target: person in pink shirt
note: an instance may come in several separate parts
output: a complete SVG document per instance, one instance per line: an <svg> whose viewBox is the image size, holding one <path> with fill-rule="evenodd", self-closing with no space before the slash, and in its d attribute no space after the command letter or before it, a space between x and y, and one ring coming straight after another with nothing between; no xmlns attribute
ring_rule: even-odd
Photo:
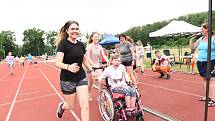
<svg viewBox="0 0 215 121"><path fill-rule="evenodd" d="M100 63L101 58L101 54L102 55L104 59L108 64L109 62L108 57L106 56L102 47L98 42L99 42L100 36L99 38L99 33L95 32L94 32L90 35L89 40L87 47L86 55L90 65L92 66L90 67L94 67L98 68L102 66L101 61ZM92 96L90 92L91 90L92 85L95 80L99 80L98 79L102 73L102 69L98 69L96 70L95 71L96 75L92 75L88 70L86 70L88 81L88 85L89 95L88 100L91 101L92 101Z"/></svg>

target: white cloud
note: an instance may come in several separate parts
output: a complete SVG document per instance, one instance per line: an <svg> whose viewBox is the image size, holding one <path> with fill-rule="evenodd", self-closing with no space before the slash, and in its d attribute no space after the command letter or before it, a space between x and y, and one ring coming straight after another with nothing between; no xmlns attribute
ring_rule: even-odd
<svg viewBox="0 0 215 121"><path fill-rule="evenodd" d="M192 13L202 12L208 10L208 0L0 0L1 4L0 10L1 12L1 17L0 22L1 30L12 30L16 32L18 43L20 43L22 38L22 32L26 29L34 27L39 28L46 31L51 30L57 30L68 20L74 19L79 21L82 32L90 31L88 32L96 31L110 33L119 33L125 31L130 28L134 26L147 24L163 20L166 20L180 16ZM213 3L213 10L215 6Z"/></svg>

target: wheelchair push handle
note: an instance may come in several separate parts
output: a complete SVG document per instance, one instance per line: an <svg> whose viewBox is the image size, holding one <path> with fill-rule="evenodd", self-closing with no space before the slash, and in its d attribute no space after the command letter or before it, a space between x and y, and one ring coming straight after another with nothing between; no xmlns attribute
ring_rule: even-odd
<svg viewBox="0 0 215 121"><path fill-rule="evenodd" d="M94 71L98 69L104 69L104 67L92 67L92 68Z"/></svg>

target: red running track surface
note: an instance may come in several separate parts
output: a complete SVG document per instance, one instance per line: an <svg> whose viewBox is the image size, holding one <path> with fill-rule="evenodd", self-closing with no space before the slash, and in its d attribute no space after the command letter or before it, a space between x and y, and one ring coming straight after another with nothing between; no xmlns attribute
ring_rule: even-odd
<svg viewBox="0 0 215 121"><path fill-rule="evenodd" d="M37 65L26 65L24 68L18 65L14 69L14 75L10 76L7 72L7 65L5 64L0 65L0 120L2 121L6 120L15 121L56 121L60 120L56 118L55 113L59 102L63 100L63 96L60 90L59 85L59 70L56 68L52 68L51 66L55 67L54 63L40 63ZM204 102L196 101L204 95L204 84L202 79L198 75L194 75L183 73L176 72L171 74L171 80L160 79L158 78L159 74L155 73L150 70L145 70L144 76L137 72L138 76L138 80L140 81L139 87L142 97L142 101L143 105L149 107L153 109L180 120L187 121L202 121L204 118ZM94 87L92 91L93 96L93 100L90 104L90 121L102 121L98 108L97 102L96 101L97 91ZM79 105L77 99L77 105L73 112L67 111L64 114L61 120L64 121L75 121L80 119L80 112ZM161 121L163 120L146 112L145 115L145 121ZM208 121L215 121L214 115L215 113L215 107L209 107ZM134 119L130 119L131 121Z"/></svg>

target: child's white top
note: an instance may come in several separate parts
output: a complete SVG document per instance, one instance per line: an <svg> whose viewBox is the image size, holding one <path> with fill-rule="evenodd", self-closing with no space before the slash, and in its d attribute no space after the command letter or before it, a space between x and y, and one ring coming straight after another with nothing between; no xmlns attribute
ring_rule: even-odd
<svg viewBox="0 0 215 121"><path fill-rule="evenodd" d="M13 64L14 60L14 56L6 56L6 60L8 64Z"/></svg>
<svg viewBox="0 0 215 121"><path fill-rule="evenodd" d="M113 65L108 66L103 72L100 78L100 80L107 78L108 78L108 82L111 87L112 88L119 87L123 87L127 86L126 81L125 73L126 73L125 67L121 64L116 68L114 68Z"/></svg>

